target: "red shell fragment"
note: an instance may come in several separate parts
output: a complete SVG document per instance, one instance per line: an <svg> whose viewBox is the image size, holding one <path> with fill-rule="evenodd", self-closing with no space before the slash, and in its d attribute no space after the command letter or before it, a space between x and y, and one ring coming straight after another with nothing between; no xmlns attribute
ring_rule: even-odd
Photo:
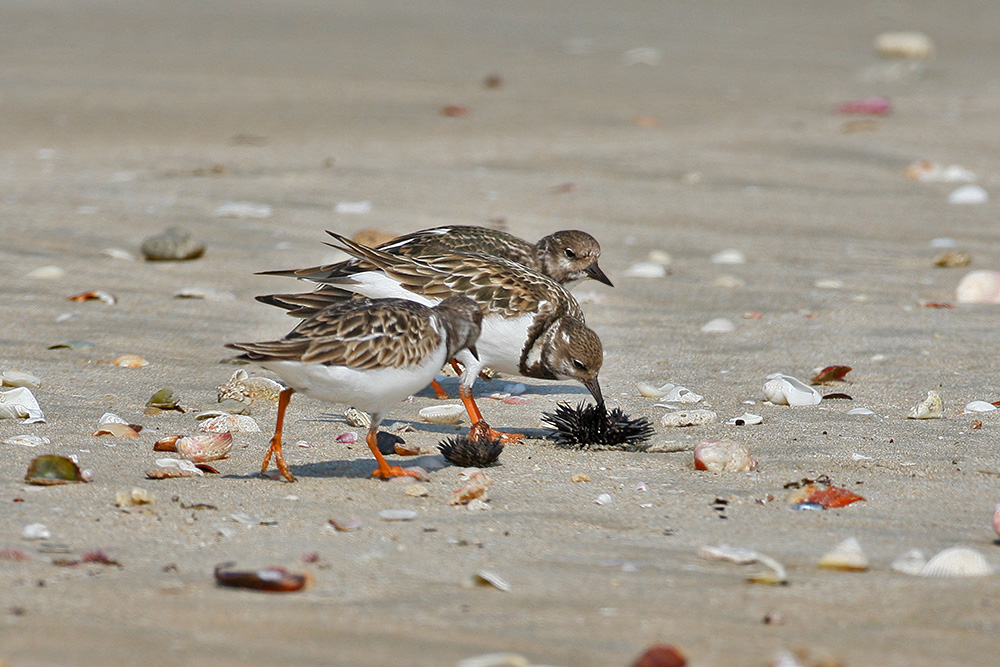
<svg viewBox="0 0 1000 667"><path fill-rule="evenodd" d="M842 114L853 114L886 115L892 111L892 106L889 98L881 96L871 96L863 98L847 101L842 103L837 106L837 111Z"/></svg>
<svg viewBox="0 0 1000 667"><path fill-rule="evenodd" d="M659 644L651 647L633 662L631 667L683 667L687 664L686 657L677 647L669 644Z"/></svg>
<svg viewBox="0 0 1000 667"><path fill-rule="evenodd" d="M461 118L469 116L471 114L471 110L468 106L462 105L446 105L441 110L441 114L448 117Z"/></svg>
<svg viewBox="0 0 1000 667"><path fill-rule="evenodd" d="M945 302L927 302L923 305L928 308L949 309L953 309L955 306L952 304Z"/></svg>
<svg viewBox="0 0 1000 667"><path fill-rule="evenodd" d="M846 489L833 486L822 488L814 484L809 484L792 492L787 501L792 504L805 503L814 503L819 504L826 508L840 508L855 502L865 500L865 498Z"/></svg>
<svg viewBox="0 0 1000 667"><path fill-rule="evenodd" d="M243 588L268 592L292 592L302 590L311 583L311 576L307 573L301 574L291 573L281 567L273 567L247 571L229 570L224 569L231 564L227 563L216 567L214 573L217 584L221 586Z"/></svg>
<svg viewBox="0 0 1000 667"><path fill-rule="evenodd" d="M809 381L813 384L822 384L839 381L844 381L845 375L853 369L849 366L837 365L833 365L823 369Z"/></svg>
<svg viewBox="0 0 1000 667"><path fill-rule="evenodd" d="M153 446L153 451L165 451L176 452L176 441L183 436L179 435L168 435L156 441Z"/></svg>

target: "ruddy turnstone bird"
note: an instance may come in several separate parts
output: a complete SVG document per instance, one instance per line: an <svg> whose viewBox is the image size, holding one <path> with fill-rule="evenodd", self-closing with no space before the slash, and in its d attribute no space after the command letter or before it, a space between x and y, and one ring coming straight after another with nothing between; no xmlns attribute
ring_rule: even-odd
<svg viewBox="0 0 1000 667"><path fill-rule="evenodd" d="M483 314L476 302L464 296L450 296L431 306L404 299L351 299L323 308L297 325L287 336L277 341L253 343L230 343L227 347L243 351L239 358L254 362L280 376L290 386L280 392L275 431L261 469L265 473L273 453L282 477L290 481L295 480L282 455L281 438L285 411L294 392L329 402L347 404L371 413L372 419L366 440L379 466L372 474L380 478L417 474L396 466L389 466L377 448L378 427L388 410L405 398L426 386L446 362L462 351L464 358L477 359L476 340L480 333Z"/></svg>
<svg viewBox="0 0 1000 667"><path fill-rule="evenodd" d="M548 277L509 260L485 254L448 252L415 259L360 245L336 233L327 232L338 242L334 245L362 260L354 265L352 273L326 278L322 291L309 295L323 304L348 299L356 294L372 298L399 298L415 300L430 306L452 295L470 296L484 311L482 331L477 342L478 359L464 351L455 357L464 365L459 393L473 424L469 438L517 437L495 431L485 422L472 396L472 386L480 371L487 366L499 372L553 380L575 380L584 384L599 403L603 403L598 376L604 357L598 335L586 326L583 313L574 297L563 287Z"/></svg>

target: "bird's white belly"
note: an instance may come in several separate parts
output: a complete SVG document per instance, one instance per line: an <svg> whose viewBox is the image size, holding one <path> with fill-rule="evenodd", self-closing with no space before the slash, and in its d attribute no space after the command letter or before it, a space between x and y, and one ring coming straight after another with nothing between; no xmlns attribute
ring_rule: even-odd
<svg viewBox="0 0 1000 667"><path fill-rule="evenodd" d="M520 375L519 361L527 334L527 330L534 318L534 314L530 313L516 318L504 318L492 315L485 317L482 323L481 333L475 345L482 365L502 373Z"/></svg>
<svg viewBox="0 0 1000 667"><path fill-rule="evenodd" d="M444 346L442 345L420 365L403 368L385 368L370 370L359 370L341 366L332 366L291 361L270 361L259 364L278 375L290 386L298 392L315 399L352 406L373 413L384 412L404 399L426 387L446 363Z"/></svg>

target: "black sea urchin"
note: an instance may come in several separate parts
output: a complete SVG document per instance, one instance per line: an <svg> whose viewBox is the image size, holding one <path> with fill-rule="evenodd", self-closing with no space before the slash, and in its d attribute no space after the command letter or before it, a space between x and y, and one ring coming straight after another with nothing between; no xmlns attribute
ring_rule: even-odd
<svg viewBox="0 0 1000 667"><path fill-rule="evenodd" d="M608 411L604 405L580 404L574 408L564 403L559 405L554 413L543 413L541 420L558 430L551 436L557 446L566 448L587 449L621 449L627 451L643 451L649 446L644 443L655 433L652 424L643 417L631 419L618 407Z"/></svg>
<svg viewBox="0 0 1000 667"><path fill-rule="evenodd" d="M438 444L439 450L446 460L453 464L465 467L476 467L480 468L490 466L497 461L504 447L500 440L478 439L472 440L466 435L447 439Z"/></svg>

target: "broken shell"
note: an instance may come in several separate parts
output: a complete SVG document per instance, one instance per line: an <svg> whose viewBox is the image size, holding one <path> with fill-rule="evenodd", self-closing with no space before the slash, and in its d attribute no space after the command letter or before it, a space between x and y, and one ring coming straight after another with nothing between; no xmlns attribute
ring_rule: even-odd
<svg viewBox="0 0 1000 667"><path fill-rule="evenodd" d="M728 333L736 330L735 324L727 318L716 318L703 325L700 329L701 333Z"/></svg>
<svg viewBox="0 0 1000 667"><path fill-rule="evenodd" d="M117 302L117 297L114 295L104 290L92 290L67 297L67 300L81 302L91 300L99 300L110 305L115 305Z"/></svg>
<svg viewBox="0 0 1000 667"><path fill-rule="evenodd" d="M660 421L661 425L665 427L678 427L699 426L711 423L716 420L717 414L712 411L704 409L696 409L692 410L684 410L669 412L663 415Z"/></svg>
<svg viewBox="0 0 1000 667"><path fill-rule="evenodd" d="M173 293L174 298L191 299L199 299L221 301L235 299L235 295L231 292L211 288L197 287L186 287L178 290Z"/></svg>
<svg viewBox="0 0 1000 667"><path fill-rule="evenodd" d="M662 398L671 387L675 386L669 383L660 387L655 387L654 385L644 382L640 382L636 385L640 395L649 398Z"/></svg>
<svg viewBox="0 0 1000 667"><path fill-rule="evenodd" d="M763 421L763 417L752 413L745 413L740 416L731 419L726 422L727 424L740 426L747 425L760 425Z"/></svg>
<svg viewBox="0 0 1000 667"><path fill-rule="evenodd" d="M837 365L828 366L817 372L809 381L813 384L826 384L832 382L844 381L844 376L853 369L849 366Z"/></svg>
<svg viewBox="0 0 1000 667"><path fill-rule="evenodd" d="M863 407L859 407L846 411L846 415L875 415L874 411Z"/></svg>
<svg viewBox="0 0 1000 667"><path fill-rule="evenodd" d="M36 399L29 389L25 387L19 387L5 391L0 391L0 419L24 419L21 423L26 424L41 422L45 422L45 418Z"/></svg>
<svg viewBox="0 0 1000 667"><path fill-rule="evenodd" d="M650 647L632 663L630 667L685 667L687 664L686 656L681 650L674 646L669 644L659 644Z"/></svg>
<svg viewBox="0 0 1000 667"><path fill-rule="evenodd" d="M274 567L248 571L237 571L224 569L232 565L232 563L226 563L216 567L214 573L216 583L220 586L244 588L269 592L292 592L302 590L311 583L311 576L308 572L301 574L291 573L282 568Z"/></svg>
<svg viewBox="0 0 1000 667"><path fill-rule="evenodd" d="M492 482L484 472L477 471L470 475L466 484L452 493L448 503L450 505L458 505L465 504L474 499L479 499L484 501L488 499L487 490Z"/></svg>
<svg viewBox="0 0 1000 667"><path fill-rule="evenodd" d="M92 435L96 436L107 435L111 435L115 437L124 437L133 438L138 437L138 430L131 425L122 423L110 422L100 426Z"/></svg>
<svg viewBox="0 0 1000 667"><path fill-rule="evenodd" d="M176 452L176 441L183 436L177 435L168 435L156 441L153 446L153 451L167 451Z"/></svg>
<svg viewBox="0 0 1000 667"><path fill-rule="evenodd" d="M502 577L498 573L484 569L476 572L470 579L470 583L474 585L485 586L491 586L500 591L505 592L509 592L511 588L510 584Z"/></svg>
<svg viewBox="0 0 1000 667"><path fill-rule="evenodd" d="M280 393L284 388L282 384L268 378L256 376L250 377L245 369L239 369L233 373L229 381L218 387L218 403L228 398L241 402L248 398L252 401L258 398L276 402Z"/></svg>
<svg viewBox="0 0 1000 667"><path fill-rule="evenodd" d="M653 397L649 391L651 389L658 394L654 397L662 399L656 405L663 406L670 403L693 404L700 402L704 397L683 386L668 383L658 388L652 388L646 384L647 392L642 395Z"/></svg>
<svg viewBox="0 0 1000 667"><path fill-rule="evenodd" d="M913 419L940 419L943 415L943 400L937 392L933 391L929 391L926 398L921 402L911 409L908 418Z"/></svg>
<svg viewBox="0 0 1000 667"><path fill-rule="evenodd" d="M466 411L462 404L441 404L422 408L418 413L423 419L430 423L441 424L457 424L461 422L462 418Z"/></svg>
<svg viewBox="0 0 1000 667"><path fill-rule="evenodd" d="M261 431L260 427L252 417L245 415L239 415L226 414L201 421L198 427L198 431L213 433L256 433Z"/></svg>
<svg viewBox="0 0 1000 667"><path fill-rule="evenodd" d="M66 457L54 455L43 455L32 460L25 476L25 481L30 484L41 485L53 485L79 482L83 481L80 470L75 462Z"/></svg>
<svg viewBox="0 0 1000 667"><path fill-rule="evenodd" d="M154 393L146 403L146 407L155 408L164 410L177 408L179 401L179 396L175 393L173 389L165 388Z"/></svg>
<svg viewBox="0 0 1000 667"><path fill-rule="evenodd" d="M27 540L46 540L50 539L52 535L51 531L46 525L39 523L33 523L25 526L22 532L22 539Z"/></svg>
<svg viewBox="0 0 1000 667"><path fill-rule="evenodd" d="M730 265L736 265L745 264L747 260L745 254L741 251L737 249L726 249L713 254L710 258L711 263L715 264Z"/></svg>
<svg viewBox="0 0 1000 667"><path fill-rule="evenodd" d="M943 268L958 268L967 266L971 263L972 259L970 254L966 252L961 252L953 250L947 250L940 253L934 258L933 262L935 266Z"/></svg>
<svg viewBox="0 0 1000 667"><path fill-rule="evenodd" d="M900 32L887 32L877 35L875 42L875 48L879 55L886 58L925 59L932 55L934 50L933 42L927 34L917 31L902 31Z"/></svg>
<svg viewBox="0 0 1000 667"><path fill-rule="evenodd" d="M726 439L722 440L705 440L696 446L694 452L695 469L713 472L745 472L755 470L757 465L746 446L741 443L731 440Z"/></svg>
<svg viewBox="0 0 1000 667"><path fill-rule="evenodd" d="M344 414L346 420L349 425L360 428L370 428L371 424L371 417L365 413L352 407L347 409Z"/></svg>
<svg viewBox="0 0 1000 667"><path fill-rule="evenodd" d="M763 385L763 392L766 400L778 405L799 406L817 405L822 400L822 396L814 389L793 377L778 373L775 373L767 376L768 381Z"/></svg>
<svg viewBox="0 0 1000 667"><path fill-rule="evenodd" d="M815 484L808 484L792 492L786 500L793 505L800 504L818 504L826 508L839 508L866 499L859 495L840 487L832 486L821 487Z"/></svg>
<svg viewBox="0 0 1000 667"><path fill-rule="evenodd" d="M348 518L350 519L343 520L329 519L328 522L337 532L352 532L360 529L364 522L359 518Z"/></svg>
<svg viewBox="0 0 1000 667"><path fill-rule="evenodd" d="M389 521L410 521L415 519L419 516L416 511L404 509L387 509L379 511L378 515L382 520Z"/></svg>
<svg viewBox="0 0 1000 667"><path fill-rule="evenodd" d="M929 160L919 160L908 165L904 173L907 179L925 182L974 182L977 178L976 174L961 166L954 164L945 166ZM954 247L955 243L952 239L947 239L952 242L948 247ZM942 246L935 246L932 243L932 247L944 247Z"/></svg>
<svg viewBox="0 0 1000 667"><path fill-rule="evenodd" d="M229 432L203 435L181 437L175 441L175 449L183 458L196 463L202 463L226 458L233 447L233 438Z"/></svg>
<svg viewBox="0 0 1000 667"><path fill-rule="evenodd" d="M139 505L152 504L155 502L154 496L147 491L139 487L135 487L129 492L120 492L116 494L115 505L120 508L125 508Z"/></svg>
<svg viewBox="0 0 1000 667"><path fill-rule="evenodd" d="M414 482L406 485L404 492L407 496L416 497L426 497L430 494L425 485L417 482Z"/></svg>
<svg viewBox="0 0 1000 667"><path fill-rule="evenodd" d="M920 571L920 577L985 576L993 573L993 569L980 552L972 548L955 546L942 551L931 558Z"/></svg>
<svg viewBox="0 0 1000 667"><path fill-rule="evenodd" d="M203 476L204 474L196 465L194 462L183 459L165 458L155 460L157 468L147 472L147 476L155 478L159 478L189 476ZM157 475L150 474L158 470L163 471L171 471L165 474Z"/></svg>
<svg viewBox="0 0 1000 667"><path fill-rule="evenodd" d="M2 386L11 387L22 387L30 389L35 389L39 388L41 384L41 380L35 376L28 373L11 370L3 372L0 376L0 381L2 381Z"/></svg>
<svg viewBox="0 0 1000 667"><path fill-rule="evenodd" d="M850 537L841 542L831 551L821 557L818 563L818 568L845 571L864 571L869 568L870 562L856 538Z"/></svg>
<svg viewBox="0 0 1000 667"><path fill-rule="evenodd" d="M1000 304L1000 272L988 270L971 271L963 277L958 284L955 291L957 303Z"/></svg>
<svg viewBox="0 0 1000 667"><path fill-rule="evenodd" d="M67 274L66 270L60 267L52 265L48 265L33 269L26 274L25 277L31 279L43 279L47 280L52 279L60 279L66 276Z"/></svg>
<svg viewBox="0 0 1000 667"><path fill-rule="evenodd" d="M919 576L926 563L926 559L923 553L920 549L912 549L898 557L890 564L890 568L895 571L914 576Z"/></svg>
<svg viewBox="0 0 1000 667"><path fill-rule="evenodd" d="M4 440L2 444L18 445L28 447L33 447L50 444L49 438L35 435L26 434L24 435L13 436Z"/></svg>
<svg viewBox="0 0 1000 667"><path fill-rule="evenodd" d="M977 413L988 412L996 410L999 407L989 402L978 400L977 401L973 401L967 404L963 410L963 413L968 413L973 412Z"/></svg>
<svg viewBox="0 0 1000 667"><path fill-rule="evenodd" d="M663 265L657 262L647 261L643 261L632 264L624 272L625 277L646 278L654 279L666 277L667 272Z"/></svg>
<svg viewBox="0 0 1000 667"><path fill-rule="evenodd" d="M143 367L149 365L149 362L137 355L133 354L124 354L117 357L111 362L113 366L132 368Z"/></svg>

